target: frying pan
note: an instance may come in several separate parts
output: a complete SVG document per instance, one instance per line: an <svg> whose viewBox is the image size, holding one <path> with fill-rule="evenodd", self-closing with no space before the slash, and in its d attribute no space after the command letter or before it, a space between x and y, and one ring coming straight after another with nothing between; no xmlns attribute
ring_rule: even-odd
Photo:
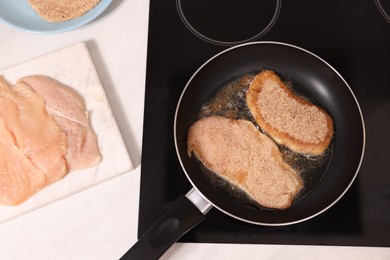
<svg viewBox="0 0 390 260"><path fill-rule="evenodd" d="M258 225L275 226L290 225L308 220L324 212L337 202L347 191L356 177L362 161L365 147L365 131L363 117L357 99L348 84L334 68L318 56L302 48L285 43L273 42L253 42L240 45L227 49L216 55L203 64L192 76L185 87L178 102L174 122L174 138L178 158L183 170L193 187L186 195L182 195L174 204L171 209L154 224L124 256L130 259L155 259L162 255L171 245L185 233L202 220L209 209L213 207L236 219L249 223ZM268 210L255 208L235 201L216 190L202 172L197 161L187 155L187 132L190 126L196 119L201 106L209 100L219 87L231 79L249 72L257 71L262 68L269 68L282 75L287 75L297 83L297 90L321 107L327 110L334 120L335 132L333 142L333 155L320 182L313 191L286 210Z"/></svg>

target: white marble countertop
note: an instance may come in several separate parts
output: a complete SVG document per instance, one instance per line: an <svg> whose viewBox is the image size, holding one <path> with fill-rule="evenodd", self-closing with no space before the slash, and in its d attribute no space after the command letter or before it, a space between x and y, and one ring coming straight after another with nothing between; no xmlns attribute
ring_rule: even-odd
<svg viewBox="0 0 390 260"><path fill-rule="evenodd" d="M98 19L87 25L69 32L47 35L33 34L16 30L0 23L0 70L72 44L82 41L86 42L125 141L126 146L134 164L135 170L29 213L0 225L0 260L15 259L67 259L119 259L136 241L140 176L144 96L147 43L148 13L149 2L145 0L114 0L110 7ZM180 243L174 245L163 257L163 259L325 259L390 259L390 248L338 247L310 246L262 245L187 244Z"/></svg>

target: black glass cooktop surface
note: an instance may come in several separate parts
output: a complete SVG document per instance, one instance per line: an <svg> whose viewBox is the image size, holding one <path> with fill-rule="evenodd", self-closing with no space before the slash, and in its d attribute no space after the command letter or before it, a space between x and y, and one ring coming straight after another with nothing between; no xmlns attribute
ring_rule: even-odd
<svg viewBox="0 0 390 260"><path fill-rule="evenodd" d="M319 1L303 0L299 1L271 0L212 1L172 0L166 1L150 0L150 11L145 98L144 131L143 137L138 236L142 235L174 202L180 194L185 194L191 187L182 170L176 155L173 133L174 115L181 92L193 73L209 58L233 45L250 41L275 41L296 45L316 54L336 69L349 84L361 106L366 128L366 147L363 161L357 179L341 200L323 214L302 223L281 227L269 227L247 224L236 220L214 209L208 213L205 220L181 238L180 242L290 244L317 245L390 246L390 133L390 32L389 5L383 0L340 1L336 0Z"/></svg>

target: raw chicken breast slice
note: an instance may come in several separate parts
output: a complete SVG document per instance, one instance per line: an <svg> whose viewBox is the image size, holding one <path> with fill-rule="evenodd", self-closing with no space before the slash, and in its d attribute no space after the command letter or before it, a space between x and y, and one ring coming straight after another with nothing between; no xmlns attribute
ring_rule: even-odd
<svg viewBox="0 0 390 260"><path fill-rule="evenodd" d="M66 160L68 169L70 171L91 167L98 164L102 158L98 147L97 138L90 125L88 115L85 106L84 101L81 96L72 89L49 77L40 75L33 75L21 78L17 83L15 87L22 85L27 85L43 97L47 113L52 116L63 133L65 133L67 142Z"/></svg>
<svg viewBox="0 0 390 260"><path fill-rule="evenodd" d="M0 95L3 99L3 103L1 107L0 114L4 121L5 126L13 137L16 145L21 153L25 154L34 166L43 172L46 176L45 185L48 185L62 178L67 172L65 160L66 144L66 140L65 136L61 131L52 117L46 113L44 106L43 98L26 85L20 85L14 88L9 87L2 78L2 83L0 87Z"/></svg>
<svg viewBox="0 0 390 260"><path fill-rule="evenodd" d="M13 205L17 205L23 202L37 192L45 185L46 175L40 170L35 167L24 153L20 151L18 147L14 144L15 139L5 126L4 120L0 116L0 133L1 137L0 146L0 204L9 206Z"/></svg>
<svg viewBox="0 0 390 260"><path fill-rule="evenodd" d="M43 100L32 93L26 92L24 96L9 86L1 76L0 79L0 190L0 205L18 205L26 200L45 186L62 177L66 174L66 167L64 158L65 148L65 137L57 126L52 118L45 112L44 107Z"/></svg>

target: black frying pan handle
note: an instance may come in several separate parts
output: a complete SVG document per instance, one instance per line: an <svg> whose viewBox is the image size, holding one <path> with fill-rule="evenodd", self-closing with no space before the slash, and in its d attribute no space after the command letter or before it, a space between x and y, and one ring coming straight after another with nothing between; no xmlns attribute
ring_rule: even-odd
<svg viewBox="0 0 390 260"><path fill-rule="evenodd" d="M186 196L181 195L170 209L145 233L121 259L140 259L144 260L151 259L157 259L161 256L183 235L204 219L207 212L211 205L207 203L205 210L194 204L193 200L188 198L189 194L194 192L193 188Z"/></svg>

